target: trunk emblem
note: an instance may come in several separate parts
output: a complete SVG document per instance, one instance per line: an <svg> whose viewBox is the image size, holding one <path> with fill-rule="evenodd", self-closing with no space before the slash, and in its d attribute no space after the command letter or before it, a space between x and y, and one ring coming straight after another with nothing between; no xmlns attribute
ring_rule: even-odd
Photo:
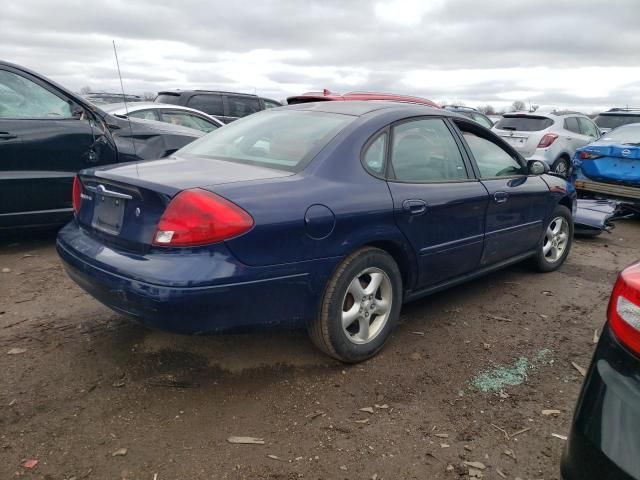
<svg viewBox="0 0 640 480"><path fill-rule="evenodd" d="M134 212L135 216L138 217L140 216L141 212L140 208L138 207L137 206Z"/></svg>
<svg viewBox="0 0 640 480"><path fill-rule="evenodd" d="M622 150L621 154L626 157L626 156L630 155L631 151L629 149L626 149Z"/></svg>

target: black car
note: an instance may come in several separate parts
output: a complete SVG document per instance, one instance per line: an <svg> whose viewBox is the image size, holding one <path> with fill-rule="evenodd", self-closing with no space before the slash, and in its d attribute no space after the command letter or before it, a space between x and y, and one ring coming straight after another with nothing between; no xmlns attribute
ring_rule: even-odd
<svg viewBox="0 0 640 480"><path fill-rule="evenodd" d="M201 111L217 118L223 122L228 123L240 118L265 109L278 107L282 104L274 100L260 97L256 95L229 92L200 90L174 90L159 92L155 101L161 103L179 105L189 107Z"/></svg>
<svg viewBox="0 0 640 480"><path fill-rule="evenodd" d="M456 112L469 118L470 118L485 127L491 129L494 123L485 115L479 111L471 107L462 106L456 105L445 105L441 108L451 111Z"/></svg>
<svg viewBox="0 0 640 480"><path fill-rule="evenodd" d="M106 113L91 103L42 76L23 67L0 61L0 229L24 226L57 225L69 220L73 213L71 198L73 178L79 170L108 164L165 157L204 134L200 131L165 123L135 119L130 120Z"/></svg>
<svg viewBox="0 0 640 480"><path fill-rule="evenodd" d="M640 480L640 262L624 270L618 278L609 301L607 316L608 320L600 339L578 401L569 440L562 459L561 472L564 480Z"/></svg>
<svg viewBox="0 0 640 480"><path fill-rule="evenodd" d="M605 112L600 113L595 119L594 121L603 134L611 130L624 125L640 122L640 109L636 108L613 108Z"/></svg>

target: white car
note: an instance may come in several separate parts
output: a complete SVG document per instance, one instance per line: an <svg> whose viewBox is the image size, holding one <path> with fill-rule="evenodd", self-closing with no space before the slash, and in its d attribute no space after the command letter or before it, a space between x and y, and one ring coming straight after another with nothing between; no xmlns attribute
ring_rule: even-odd
<svg viewBox="0 0 640 480"><path fill-rule="evenodd" d="M164 122L182 126L202 131L207 133L216 129L224 125L221 121L196 109L175 105L150 102L135 102L126 104L126 109L124 103L99 105L102 110L113 115L126 116L127 112L130 117Z"/></svg>
<svg viewBox="0 0 640 480"><path fill-rule="evenodd" d="M506 113L494 126L492 130L510 144L527 160L541 160L550 165L552 171L565 176L570 173L571 161L576 149L591 143L600 137L600 131L593 121L588 117L577 112L555 111L549 113L527 112Z"/></svg>

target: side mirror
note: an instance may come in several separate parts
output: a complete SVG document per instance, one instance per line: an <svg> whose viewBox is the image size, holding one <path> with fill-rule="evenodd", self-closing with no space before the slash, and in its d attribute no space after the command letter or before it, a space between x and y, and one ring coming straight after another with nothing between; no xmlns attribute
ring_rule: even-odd
<svg viewBox="0 0 640 480"><path fill-rule="evenodd" d="M542 161L538 160L529 160L527 163L529 174L536 175L541 175L549 172L550 168L548 164Z"/></svg>

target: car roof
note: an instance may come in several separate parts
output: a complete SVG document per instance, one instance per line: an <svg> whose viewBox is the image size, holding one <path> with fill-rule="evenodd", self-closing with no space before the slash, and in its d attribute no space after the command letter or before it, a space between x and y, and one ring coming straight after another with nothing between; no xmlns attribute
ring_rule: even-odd
<svg viewBox="0 0 640 480"><path fill-rule="evenodd" d="M335 93L326 89L320 92L307 92L300 95L292 96L287 98L287 102L299 103L303 102L324 101L343 101L372 100L383 100L407 103L419 104L439 108L439 105L432 101L424 98L412 96L388 93L370 92L350 92L343 94Z"/></svg>
<svg viewBox="0 0 640 480"><path fill-rule="evenodd" d="M636 108L612 108L605 112L602 112L598 115L621 115L636 116L640 115L640 109Z"/></svg>
<svg viewBox="0 0 640 480"><path fill-rule="evenodd" d="M558 117L571 116L580 116L587 117L586 115L580 112L574 111L561 111L560 110L556 111L540 112L536 111L530 112L526 111L510 112L505 113L501 116L508 118L512 118L521 116L524 117L543 118L554 119Z"/></svg>
<svg viewBox="0 0 640 480"><path fill-rule="evenodd" d="M166 94L171 95L194 94L227 94L246 97L258 98L258 95L245 93L227 91L213 90L197 89L191 90L173 89L165 90L158 92L158 95Z"/></svg>
<svg viewBox="0 0 640 480"><path fill-rule="evenodd" d="M333 113L356 116L362 116L377 111L395 109L401 111L412 111L419 115L443 115L456 117L460 116L454 112L449 112L439 108L435 108L420 104L396 102L394 101L355 101L326 101L302 103L289 105L272 110L288 109L312 111L317 111L327 113Z"/></svg>

